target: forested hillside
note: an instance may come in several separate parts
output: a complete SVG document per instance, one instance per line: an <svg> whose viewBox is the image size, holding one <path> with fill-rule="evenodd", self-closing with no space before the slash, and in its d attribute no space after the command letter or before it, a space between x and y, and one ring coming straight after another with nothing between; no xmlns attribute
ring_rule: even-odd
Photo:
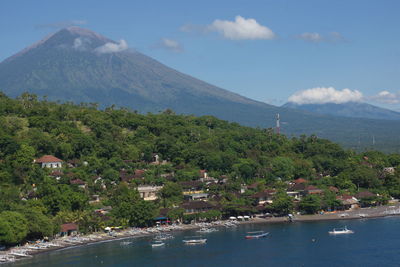
<svg viewBox="0 0 400 267"><path fill-rule="evenodd" d="M17 99L11 99L2 94L0 100L0 244L15 244L27 239L40 238L58 233L61 224L73 222L78 224L81 232L95 231L107 226L148 226L163 210L168 209L167 216L172 219L182 218L186 220L203 217L207 219L235 214L253 214L262 210L284 215L296 208L311 213L321 209L333 209L341 205L338 197L368 190L376 196L371 203L383 203L391 197L400 197L400 177L397 169L400 164L400 155L373 151L357 154L329 141L314 136L293 138L275 134L272 129L256 129L220 120L210 116L199 117L184 115L175 115L170 109L158 114L138 114L127 109L106 108L103 112L94 104L75 105L70 103L61 104L45 101L39 101L35 95L24 94ZM193 215L184 213L184 193L189 182L198 182L197 187L208 195L206 202L214 207L209 211ZM287 193L293 181L301 177L310 185L321 190L321 194L305 197L299 202ZM157 193L158 199L154 201L144 201L137 191L137 185L155 185L164 187ZM43 168L36 160L44 155L52 155L62 160L62 168ZM256 200L256 193L272 190L271 201L261 207ZM206 181L198 178L204 178L204 172L208 173Z"/></svg>

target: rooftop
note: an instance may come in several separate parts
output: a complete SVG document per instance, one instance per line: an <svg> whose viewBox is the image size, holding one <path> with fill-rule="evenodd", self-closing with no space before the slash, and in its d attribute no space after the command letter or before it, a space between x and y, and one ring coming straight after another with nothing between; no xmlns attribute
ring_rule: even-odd
<svg viewBox="0 0 400 267"><path fill-rule="evenodd" d="M62 160L57 158L57 157L50 155L45 155L35 160L36 163L44 163L59 162L63 162Z"/></svg>

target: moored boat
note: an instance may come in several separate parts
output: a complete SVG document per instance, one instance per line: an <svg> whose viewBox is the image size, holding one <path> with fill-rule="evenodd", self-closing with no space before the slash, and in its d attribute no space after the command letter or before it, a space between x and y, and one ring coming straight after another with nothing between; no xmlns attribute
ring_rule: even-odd
<svg viewBox="0 0 400 267"><path fill-rule="evenodd" d="M197 231L199 233L206 233L217 232L218 230L214 228L206 228L204 227Z"/></svg>
<svg viewBox="0 0 400 267"><path fill-rule="evenodd" d="M189 245L192 244L205 244L207 241L208 240L199 236L194 236L196 237L191 237L187 239L182 240L182 242Z"/></svg>
<svg viewBox="0 0 400 267"><path fill-rule="evenodd" d="M156 240L152 242L151 245L153 247L161 247L165 245L165 243L161 241L157 240Z"/></svg>
<svg viewBox="0 0 400 267"><path fill-rule="evenodd" d="M255 239L267 237L267 234L268 236L269 232L260 231L256 231L254 232L247 232L247 235L244 237L247 239Z"/></svg>
<svg viewBox="0 0 400 267"><path fill-rule="evenodd" d="M348 230L346 225L344 228L335 228L331 231L327 232L332 235L343 234L351 234L355 232L349 229Z"/></svg>

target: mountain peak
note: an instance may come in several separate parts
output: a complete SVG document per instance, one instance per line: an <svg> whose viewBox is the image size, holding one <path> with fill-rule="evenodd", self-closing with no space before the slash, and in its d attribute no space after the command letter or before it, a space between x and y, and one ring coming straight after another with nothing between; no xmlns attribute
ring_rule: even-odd
<svg viewBox="0 0 400 267"><path fill-rule="evenodd" d="M71 35L77 36L84 37L101 40L108 42L111 41L111 40L95 32L85 28L83 28L76 26L71 26L58 31L60 32L64 31L68 31Z"/></svg>
<svg viewBox="0 0 400 267"><path fill-rule="evenodd" d="M106 37L88 29L83 28L75 26L65 28L61 29L54 33L50 34L41 40L27 47L18 53L4 60L4 62L11 61L17 58L38 48L44 48L47 50L52 48L65 49L73 49L79 51L90 51L94 52L98 48L109 43L116 44L118 43Z"/></svg>

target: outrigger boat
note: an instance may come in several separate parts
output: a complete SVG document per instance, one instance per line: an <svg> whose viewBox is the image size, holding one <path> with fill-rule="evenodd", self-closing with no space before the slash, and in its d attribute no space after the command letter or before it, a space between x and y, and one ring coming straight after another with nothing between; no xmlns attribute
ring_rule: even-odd
<svg viewBox="0 0 400 267"><path fill-rule="evenodd" d="M155 242L154 240L151 244L152 247L160 247L165 245L165 243L161 241L157 240Z"/></svg>
<svg viewBox="0 0 400 267"><path fill-rule="evenodd" d="M163 240L174 239L174 236L170 234L160 234L156 236L155 239L156 240Z"/></svg>
<svg viewBox="0 0 400 267"><path fill-rule="evenodd" d="M268 236L269 232L260 231L256 231L254 232L247 232L247 235L244 237L247 239L255 239L267 237L267 234Z"/></svg>
<svg viewBox="0 0 400 267"><path fill-rule="evenodd" d="M351 234L355 232L346 228L348 227L346 226L343 228L335 228L331 231L327 232L332 235L343 234Z"/></svg>
<svg viewBox="0 0 400 267"><path fill-rule="evenodd" d="M182 242L189 245L194 244L205 244L207 241L208 240L199 236L193 236L195 237L190 237L190 239L189 239L182 240Z"/></svg>
<svg viewBox="0 0 400 267"><path fill-rule="evenodd" d="M201 233L206 233L217 232L218 230L214 228L202 228L196 232Z"/></svg>

